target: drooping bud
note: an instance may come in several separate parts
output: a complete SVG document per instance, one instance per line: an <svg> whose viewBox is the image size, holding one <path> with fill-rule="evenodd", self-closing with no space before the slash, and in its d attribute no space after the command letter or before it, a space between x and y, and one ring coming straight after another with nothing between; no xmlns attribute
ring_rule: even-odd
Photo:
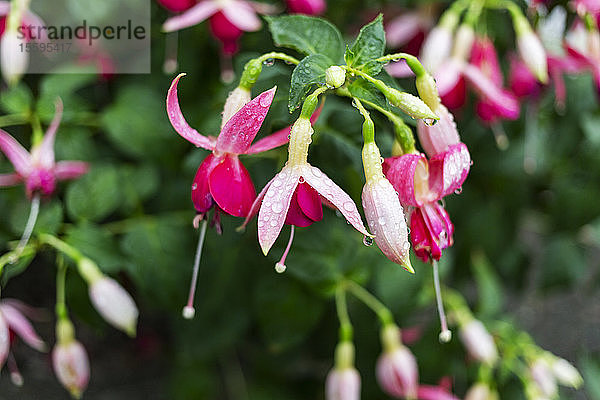
<svg viewBox="0 0 600 400"><path fill-rule="evenodd" d="M27 71L29 60L28 53L22 50L26 43L26 40L20 36L17 30L7 29L0 38L0 68L3 77L7 84L11 86L19 82L24 73Z"/></svg>
<svg viewBox="0 0 600 400"><path fill-rule="evenodd" d="M576 389L580 387L583 383L583 379L576 368L570 363L566 360L562 358L556 358L551 365L552 371L554 375L560 384L571 387Z"/></svg>
<svg viewBox="0 0 600 400"><path fill-rule="evenodd" d="M535 387L539 393L548 398L554 398L558 392L558 387L556 379L551 367L545 357L539 357L530 365L529 372Z"/></svg>
<svg viewBox="0 0 600 400"><path fill-rule="evenodd" d="M326 379L325 389L326 393L326 400L359 400L361 384L360 376L354 365L354 345L349 341L342 341L337 346L335 352L335 366L329 373Z"/></svg>
<svg viewBox="0 0 600 400"><path fill-rule="evenodd" d="M424 73L423 75L417 76L415 82L418 93L421 98L425 103L431 110L436 110L440 103L440 100L437 87L433 76L428 73Z"/></svg>
<svg viewBox="0 0 600 400"><path fill-rule="evenodd" d="M517 38L517 47L520 55L528 69L533 73L540 82L545 83L548 81L548 75L547 56L541 41L532 29L526 18L522 15L513 15L513 23Z"/></svg>
<svg viewBox="0 0 600 400"><path fill-rule="evenodd" d="M338 66L330 66L325 72L325 81L328 86L334 88L339 88L345 83L346 75L345 69Z"/></svg>
<svg viewBox="0 0 600 400"><path fill-rule="evenodd" d="M481 321L476 319L472 319L461 327L459 334L461 341L466 348L469 355L479 362L492 366L494 365L498 358L498 352L494 340Z"/></svg>
<svg viewBox="0 0 600 400"><path fill-rule="evenodd" d="M135 303L129 294L121 285L111 278L105 276L89 285L89 293L91 301L96 309L108 323L121 330L133 337L136 333L137 320L139 313Z"/></svg>
<svg viewBox="0 0 600 400"><path fill-rule="evenodd" d="M415 119L423 119L432 124L436 122L439 118L420 98L408 93L400 91L394 88L386 87L381 90L384 95L392 105L397 107L410 116Z"/></svg>
<svg viewBox="0 0 600 400"><path fill-rule="evenodd" d="M418 369L415 357L406 346L402 345L400 341L400 331L396 325L391 324L383 328L381 336L384 349L384 353L380 356L377 362L376 371L377 380L384 391L391 396L412 399L416 399L418 386Z"/></svg>
<svg viewBox="0 0 600 400"><path fill-rule="evenodd" d="M53 368L57 377L60 382L71 394L74 398L80 398L83 392L86 388L89 382L90 372L89 362L87 354L81 343L74 339L74 330L70 321L63 319L57 323L57 343L52 352L52 358Z"/></svg>
<svg viewBox="0 0 600 400"><path fill-rule="evenodd" d="M428 125L421 121L417 121L417 133L421 144L426 154L431 158L448 150L449 147L460 143L460 138L454 118L445 106L440 103L435 111L440 118L438 122L434 125Z"/></svg>

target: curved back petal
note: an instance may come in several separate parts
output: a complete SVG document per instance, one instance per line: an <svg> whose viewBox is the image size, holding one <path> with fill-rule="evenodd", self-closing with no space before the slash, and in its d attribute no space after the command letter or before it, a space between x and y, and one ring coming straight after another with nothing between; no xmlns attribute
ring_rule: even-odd
<svg viewBox="0 0 600 400"><path fill-rule="evenodd" d="M167 19L162 28L166 32L170 32L175 31L198 24L217 12L220 8L216 1L210 0L205 0L200 2L180 15Z"/></svg>
<svg viewBox="0 0 600 400"><path fill-rule="evenodd" d="M27 176L31 170L31 158L29 152L24 148L9 134L0 128L0 148L13 165L17 173L18 173L22 176Z"/></svg>
<svg viewBox="0 0 600 400"><path fill-rule="evenodd" d="M63 104L61 99L57 98L55 102L55 114L51 123L47 130L43 139L39 146L35 149L32 149L32 156L39 166L50 169L54 166L55 160L54 144L57 130L62 118L63 110Z"/></svg>
<svg viewBox="0 0 600 400"><path fill-rule="evenodd" d="M398 194L400 202L403 206L418 206L422 205L422 200L417 198L415 187L415 172L419 162L426 162L426 158L422 155L418 154L406 154L402 156L389 158L385 159L383 166L383 170L386 176Z"/></svg>
<svg viewBox="0 0 600 400"><path fill-rule="evenodd" d="M216 146L216 151L237 154L241 154L245 153L256 136L269 110L275 94L276 87L273 88L260 94L243 107L234 115L229 120L224 126L217 139Z"/></svg>
<svg viewBox="0 0 600 400"><path fill-rule="evenodd" d="M436 194L438 199L450 194L460 189L467 176L470 169L471 162L471 158L466 145L464 143L460 143L449 147L448 151L437 155L430 159L429 164L429 172L430 176L429 180L430 190Z"/></svg>

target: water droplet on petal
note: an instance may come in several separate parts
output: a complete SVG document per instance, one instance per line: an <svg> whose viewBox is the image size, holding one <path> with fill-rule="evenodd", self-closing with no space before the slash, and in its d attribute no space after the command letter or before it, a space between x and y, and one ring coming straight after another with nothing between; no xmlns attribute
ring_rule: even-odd
<svg viewBox="0 0 600 400"><path fill-rule="evenodd" d="M299 183L301 184L305 182L305 181L304 177L300 176L298 180Z"/></svg>
<svg viewBox="0 0 600 400"><path fill-rule="evenodd" d="M317 178L322 176L322 174L320 170L316 168L312 168L312 172L315 177L317 177Z"/></svg>
<svg viewBox="0 0 600 400"><path fill-rule="evenodd" d="M192 188L191 186L192 190L196 190L198 186L197 183L193 183Z"/></svg>
<svg viewBox="0 0 600 400"><path fill-rule="evenodd" d="M454 193L458 195L462 193L462 187L457 188L454 192Z"/></svg>
<svg viewBox="0 0 600 400"><path fill-rule="evenodd" d="M422 121L428 126L432 126L436 124L437 122L437 120L432 118L426 118Z"/></svg>
<svg viewBox="0 0 600 400"><path fill-rule="evenodd" d="M278 202L272 204L271 208L274 213L279 213L283 211L283 204Z"/></svg>
<svg viewBox="0 0 600 400"><path fill-rule="evenodd" d="M278 223L276 219L272 219L270 222L270 225L273 227L277 226Z"/></svg>
<svg viewBox="0 0 600 400"><path fill-rule="evenodd" d="M363 238L363 244L368 247L372 245L373 243L373 238L370 237L365 235Z"/></svg>
<svg viewBox="0 0 600 400"><path fill-rule="evenodd" d="M343 206L345 210L349 212L354 211L355 207L354 203L350 202L345 202Z"/></svg>

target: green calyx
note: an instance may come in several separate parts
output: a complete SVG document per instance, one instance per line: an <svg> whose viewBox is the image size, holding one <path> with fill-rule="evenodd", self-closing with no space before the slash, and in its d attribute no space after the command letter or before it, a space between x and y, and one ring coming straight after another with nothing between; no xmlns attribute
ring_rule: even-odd
<svg viewBox="0 0 600 400"><path fill-rule="evenodd" d="M239 87L247 90L251 90L251 89L257 81L259 76L262 71L262 62L258 59L252 59L246 63L245 67L240 80Z"/></svg>
<svg viewBox="0 0 600 400"><path fill-rule="evenodd" d="M345 369L354 367L355 351L355 347L351 341L348 340L339 342L335 350L335 369Z"/></svg>
<svg viewBox="0 0 600 400"><path fill-rule="evenodd" d="M398 326L394 323L390 323L385 325L384 325L380 333L380 337L382 344L383 350L386 352L390 352L403 345L400 338L400 330Z"/></svg>

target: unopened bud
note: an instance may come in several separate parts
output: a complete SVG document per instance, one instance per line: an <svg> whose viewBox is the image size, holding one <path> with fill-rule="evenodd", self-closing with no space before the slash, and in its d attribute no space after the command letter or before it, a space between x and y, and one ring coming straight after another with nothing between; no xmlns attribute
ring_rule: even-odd
<svg viewBox="0 0 600 400"><path fill-rule="evenodd" d="M461 327L459 334L461 339L469 354L476 360L485 364L492 365L497 361L498 357L497 349L494 340L481 321L473 319Z"/></svg>
<svg viewBox="0 0 600 400"><path fill-rule="evenodd" d="M0 39L0 70L5 81L10 85L16 84L27 70L29 62L28 53L21 49L26 43L25 39L20 37L17 31L10 30L6 30Z"/></svg>
<svg viewBox="0 0 600 400"><path fill-rule="evenodd" d="M517 46L521 57L528 68L540 82L545 83L548 81L548 75L547 58L546 53L540 40L530 27L517 37Z"/></svg>
<svg viewBox="0 0 600 400"><path fill-rule="evenodd" d="M325 81L327 86L334 88L339 88L345 83L346 75L345 69L338 66L330 66L325 72Z"/></svg>
<svg viewBox="0 0 600 400"><path fill-rule="evenodd" d="M400 91L394 88L387 87L381 91L391 104L399 108L404 112L413 118L418 119L423 119L431 121L434 121L438 119L436 115L420 98L408 93Z"/></svg>
<svg viewBox="0 0 600 400"><path fill-rule="evenodd" d="M583 379L576 368L570 363L566 360L562 358L558 358L551 364L552 371L554 375L560 384L567 386L572 387L576 389L580 387L583 383Z"/></svg>
<svg viewBox="0 0 600 400"><path fill-rule="evenodd" d="M90 298L95 308L107 322L131 336L135 336L136 330L137 320L139 312L132 298L121 285L111 278L105 276L89 286L89 292Z"/></svg>
<svg viewBox="0 0 600 400"><path fill-rule="evenodd" d="M440 100L437 87L433 76L427 73L417 76L415 81L417 90L420 97L431 110L436 110L440 103Z"/></svg>
<svg viewBox="0 0 600 400"><path fill-rule="evenodd" d="M52 360L53 368L57 377L60 382L71 394L74 398L80 398L83 392L87 387L90 375L89 360L83 345L74 339L66 343L60 343L56 345L52 353Z"/></svg>

